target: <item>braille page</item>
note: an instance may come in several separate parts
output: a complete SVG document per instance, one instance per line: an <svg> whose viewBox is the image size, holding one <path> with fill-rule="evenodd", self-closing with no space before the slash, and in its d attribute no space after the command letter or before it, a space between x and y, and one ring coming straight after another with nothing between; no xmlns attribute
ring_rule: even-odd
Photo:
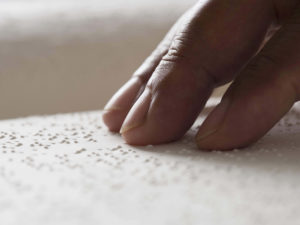
<svg viewBox="0 0 300 225"><path fill-rule="evenodd" d="M91 225L107 224L118 225L195 225L238 225L269 224L276 225L300 223L300 181L299 177L300 167L300 137L300 105L296 106L263 138L255 144L245 149L228 152L203 152L197 149L193 139L197 127L203 119L202 115L184 138L174 143L157 146L134 147L126 145L118 134L109 133L101 121L101 111L91 112L31 117L0 122L0 223L4 225L74 225L78 224ZM210 105L215 104L216 100L211 100Z"/></svg>

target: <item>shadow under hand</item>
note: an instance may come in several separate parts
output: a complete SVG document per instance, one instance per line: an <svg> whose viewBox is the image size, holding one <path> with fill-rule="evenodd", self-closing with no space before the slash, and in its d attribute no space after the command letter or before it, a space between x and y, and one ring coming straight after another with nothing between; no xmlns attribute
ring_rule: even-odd
<svg viewBox="0 0 300 225"><path fill-rule="evenodd" d="M179 141L172 143L153 147L155 146L138 147L137 149L144 151L156 152L158 154L171 156L185 161L185 158L200 163L206 163L218 165L222 167L231 166L229 167L248 168L252 168L260 172L265 171L270 171L284 173L298 173L300 170L300 148L300 134L300 103L299 106L296 105L272 130L256 143L244 149L223 152L221 151L217 151L207 152L197 149L194 139L197 130L197 126L195 126ZM213 108L213 105L203 111L202 115L195 124L201 124L205 117Z"/></svg>

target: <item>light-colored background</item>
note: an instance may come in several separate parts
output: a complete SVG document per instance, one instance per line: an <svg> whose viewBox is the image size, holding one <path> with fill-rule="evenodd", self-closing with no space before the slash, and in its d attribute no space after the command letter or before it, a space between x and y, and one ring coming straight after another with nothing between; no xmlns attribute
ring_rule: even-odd
<svg viewBox="0 0 300 225"><path fill-rule="evenodd" d="M154 48L180 14L192 5L196 0L151 0L127 0L96 1L90 0L80 1L58 0L52 1L38 0L0 1L0 119L11 118L36 114L44 114L101 109L112 94L125 82L144 59Z"/></svg>

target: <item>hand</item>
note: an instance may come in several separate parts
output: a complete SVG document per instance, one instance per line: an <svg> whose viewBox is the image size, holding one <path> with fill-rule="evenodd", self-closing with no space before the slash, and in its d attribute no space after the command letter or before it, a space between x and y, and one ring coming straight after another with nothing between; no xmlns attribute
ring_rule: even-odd
<svg viewBox="0 0 300 225"><path fill-rule="evenodd" d="M254 142L261 137L299 100L300 88L300 6L297 0L209 0L199 2L181 17L164 39L131 78L112 98L108 103L103 114L103 120L111 131L120 132L127 143L135 145L160 144L173 141L181 137L189 129L204 106L212 91L216 87L232 81L220 104L213 110L198 131L196 138L199 149L218 149L223 150L246 146Z"/></svg>

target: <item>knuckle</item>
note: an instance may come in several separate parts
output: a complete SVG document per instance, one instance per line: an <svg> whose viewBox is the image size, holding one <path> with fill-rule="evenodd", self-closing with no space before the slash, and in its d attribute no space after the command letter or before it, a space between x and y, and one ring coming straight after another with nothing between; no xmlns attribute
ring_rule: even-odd
<svg viewBox="0 0 300 225"><path fill-rule="evenodd" d="M191 49L191 40L189 37L188 33L181 31L181 32L175 35L169 48L167 52L164 57L164 59L171 59L173 58L177 59L181 59L188 58L190 54L189 52Z"/></svg>
<svg viewBox="0 0 300 225"><path fill-rule="evenodd" d="M167 54L169 45L168 47L166 44L161 45L156 48L145 60L139 68L133 73L132 77L137 77L141 81L143 85L146 84L149 79L156 68L159 64L163 56Z"/></svg>

